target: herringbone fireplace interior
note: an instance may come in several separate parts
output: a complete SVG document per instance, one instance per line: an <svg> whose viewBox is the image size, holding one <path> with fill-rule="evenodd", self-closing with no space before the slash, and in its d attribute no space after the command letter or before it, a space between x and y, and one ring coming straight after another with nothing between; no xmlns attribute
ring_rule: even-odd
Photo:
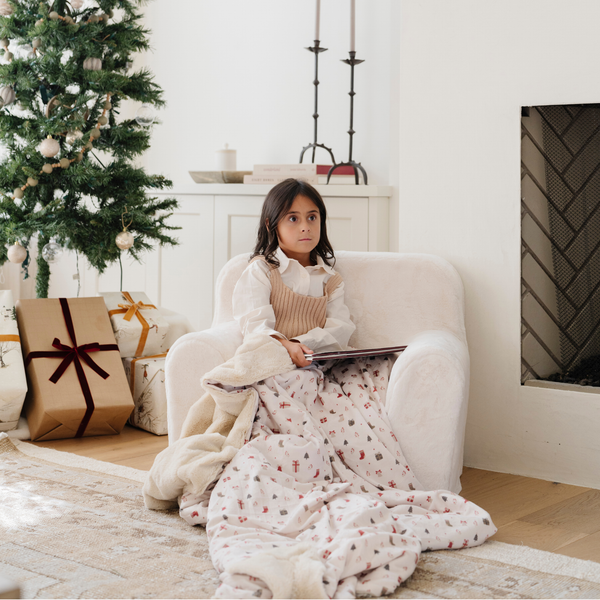
<svg viewBox="0 0 600 600"><path fill-rule="evenodd" d="M527 107L522 110L521 254L521 328L521 383L534 379L541 379L586 385L600 386L600 104Z"/></svg>

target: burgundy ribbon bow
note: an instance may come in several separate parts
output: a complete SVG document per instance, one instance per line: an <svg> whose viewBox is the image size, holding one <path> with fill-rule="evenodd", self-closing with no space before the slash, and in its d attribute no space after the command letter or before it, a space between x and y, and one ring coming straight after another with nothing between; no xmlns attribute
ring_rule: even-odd
<svg viewBox="0 0 600 600"><path fill-rule="evenodd" d="M81 359L95 372L104 379L108 378L109 374L96 364L89 355L90 352L119 350L117 344L106 344L102 345L97 342L85 344L78 346L76 339L72 318L66 298L59 298L67 329L73 346L63 345L57 337L51 345L58 350L52 351L35 351L28 354L25 363L26 367L33 358L64 358L49 379L54 383L58 382L70 364L74 363L77 375L86 403L86 411L77 432L75 437L82 437L91 418L94 408L93 399L86 376L81 363Z"/></svg>

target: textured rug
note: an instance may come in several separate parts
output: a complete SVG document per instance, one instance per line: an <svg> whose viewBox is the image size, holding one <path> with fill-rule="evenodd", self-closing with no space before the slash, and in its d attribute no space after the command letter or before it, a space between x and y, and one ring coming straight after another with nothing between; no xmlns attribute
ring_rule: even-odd
<svg viewBox="0 0 600 600"><path fill-rule="evenodd" d="M145 472L39 447L0 436L0 575L20 582L23 598L211 598L218 584L218 577L211 564L204 528L188 526L175 511L155 512L144 509L141 493ZM574 559L523 547L489 541L479 548L424 553L413 576L394 593L390 598L600 598L600 564Z"/></svg>

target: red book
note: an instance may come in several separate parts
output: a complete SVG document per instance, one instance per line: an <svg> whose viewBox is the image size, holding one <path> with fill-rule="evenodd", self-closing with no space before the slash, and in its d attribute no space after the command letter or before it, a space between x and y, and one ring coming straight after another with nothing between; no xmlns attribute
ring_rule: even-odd
<svg viewBox="0 0 600 600"><path fill-rule="evenodd" d="M340 166L332 173L332 177L336 175L354 175L354 168L350 166ZM333 165L317 165L317 175L327 175L332 166Z"/></svg>

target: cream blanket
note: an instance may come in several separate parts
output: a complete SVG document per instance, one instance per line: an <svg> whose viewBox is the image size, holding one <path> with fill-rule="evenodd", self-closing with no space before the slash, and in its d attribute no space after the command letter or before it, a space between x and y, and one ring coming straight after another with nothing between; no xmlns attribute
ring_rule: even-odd
<svg viewBox="0 0 600 600"><path fill-rule="evenodd" d="M224 467L249 438L258 403L258 393L250 385L266 378L291 371L295 368L286 349L277 341L265 334L254 334L248 336L231 359L206 374L201 383L206 392L192 407L183 425L182 437L159 454L156 458L143 489L144 499L147 508L158 510L177 507L179 498L185 490L200 496L219 476ZM242 388L231 393L231 388Z"/></svg>

